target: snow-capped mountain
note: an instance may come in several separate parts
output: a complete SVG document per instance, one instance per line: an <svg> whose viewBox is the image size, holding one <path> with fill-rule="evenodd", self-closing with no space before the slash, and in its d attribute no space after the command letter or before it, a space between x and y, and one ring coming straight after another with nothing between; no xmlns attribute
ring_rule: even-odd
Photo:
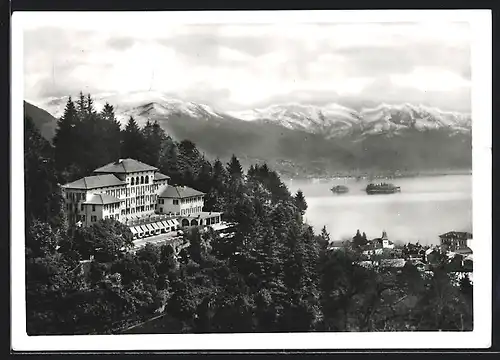
<svg viewBox="0 0 500 360"><path fill-rule="evenodd" d="M414 105L406 103L407 104L396 105L382 104L374 108L365 108L360 111L360 115L363 119L364 131L366 134L400 130L410 128L418 130L427 130L448 129L454 132L468 132L471 128L471 115L455 112L444 111L436 108L428 107L421 105Z"/></svg>
<svg viewBox="0 0 500 360"><path fill-rule="evenodd" d="M232 116L248 121L270 121L290 129L296 129L317 134L323 134L329 138L351 134L365 135L385 133L389 135L395 135L407 129L425 130L448 129L452 132L468 132L471 128L471 115L455 112L443 111L439 109L418 105L407 104L397 105L382 104L373 108L363 108L360 112L335 103L322 106L318 106L294 104L274 105L267 108L228 113Z"/></svg>
<svg viewBox="0 0 500 360"><path fill-rule="evenodd" d="M366 136L383 134L391 137L396 136L410 129L419 131L443 129L449 131L450 135L458 133L469 133L471 129L471 115L456 112L444 111L439 109L421 105L403 104L397 105L385 104L357 110L335 103L324 105L307 105L294 103L274 105L264 108L240 111L234 111L224 112L216 110L207 105L174 99L160 92L147 91L118 94L102 94L93 96L95 109L100 112L106 102L114 106L116 117L122 124L126 123L130 116L134 117L139 125L143 125L148 119L166 120L176 116L205 121L227 119L239 120L248 122L269 123L290 129L324 136L326 139L345 137L365 138ZM34 104L50 112L56 118L62 116L68 97L48 99L44 102ZM77 100L77 96L73 96L73 100Z"/></svg>
<svg viewBox="0 0 500 360"><path fill-rule="evenodd" d="M162 93L158 92L146 91L148 92L136 92L120 94L104 94L92 95L96 111L101 111L106 103L113 105L117 119L124 125L132 115L140 126L152 117L166 117L172 115L182 115L205 120L212 118L219 118L222 116L207 105L191 102L187 102L169 97ZM44 102L34 102L35 105L45 109L55 117L58 118L63 115L66 104L68 100L68 96L57 98L51 98ZM72 96L73 101L77 100L78 96Z"/></svg>
<svg viewBox="0 0 500 360"><path fill-rule="evenodd" d="M323 134L328 137L335 136L344 135L353 131L353 129L359 128L361 120L355 110L336 104L330 104L322 107L292 103L283 105L274 105L263 109L259 109L236 112L229 112L228 114L236 118L248 121L253 121L257 120L273 122L287 128L295 130L300 130L313 133Z"/></svg>

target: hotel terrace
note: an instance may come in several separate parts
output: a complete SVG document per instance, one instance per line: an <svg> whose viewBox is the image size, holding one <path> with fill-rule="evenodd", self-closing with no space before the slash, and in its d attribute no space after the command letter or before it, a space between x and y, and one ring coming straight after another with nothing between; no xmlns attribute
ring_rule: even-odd
<svg viewBox="0 0 500 360"><path fill-rule="evenodd" d="M168 236L176 236L180 229L195 226L203 228L209 226L217 230L227 229L228 225L221 221L221 212L202 212L205 194L197 190L183 186L172 186L168 184L169 176L160 173L157 168L132 159L120 159L95 170L92 175L61 186L65 203L65 209L69 222L81 226L90 226L99 220L111 218L126 224L132 232L135 240L164 234Z"/></svg>

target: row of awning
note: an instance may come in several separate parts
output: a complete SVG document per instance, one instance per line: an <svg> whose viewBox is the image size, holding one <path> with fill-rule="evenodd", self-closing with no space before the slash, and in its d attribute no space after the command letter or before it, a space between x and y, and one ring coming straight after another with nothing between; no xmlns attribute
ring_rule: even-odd
<svg viewBox="0 0 500 360"><path fill-rule="evenodd" d="M142 233L148 233L153 232L160 231L163 229L169 229L172 227L178 228L179 223L176 219L172 219L170 220L159 221L157 222L139 225L131 226L130 229L134 235Z"/></svg>

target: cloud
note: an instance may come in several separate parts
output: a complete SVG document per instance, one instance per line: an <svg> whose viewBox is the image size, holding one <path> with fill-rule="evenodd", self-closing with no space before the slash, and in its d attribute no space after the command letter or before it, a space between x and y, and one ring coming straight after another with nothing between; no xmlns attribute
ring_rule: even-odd
<svg viewBox="0 0 500 360"><path fill-rule="evenodd" d="M116 50L125 50L131 47L135 44L136 40L132 38L128 37L119 37L117 38L111 38L107 40L107 45Z"/></svg>
<svg viewBox="0 0 500 360"><path fill-rule="evenodd" d="M205 24L189 25L139 22L98 26L95 31L87 27L53 26L37 27L32 23L24 35L25 97L32 99L64 95L82 90L96 92L117 92L154 90L164 92L172 96L216 106L224 110L232 110L285 101L305 102L332 101L357 97L362 101L369 100L407 102L428 102L432 105L453 108L462 108L470 102L470 36L468 26L460 23L328 24L249 24L243 25Z"/></svg>

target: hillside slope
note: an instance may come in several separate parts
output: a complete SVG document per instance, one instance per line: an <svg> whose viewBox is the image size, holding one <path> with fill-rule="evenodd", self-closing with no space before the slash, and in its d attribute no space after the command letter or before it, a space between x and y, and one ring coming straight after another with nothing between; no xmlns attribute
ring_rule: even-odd
<svg viewBox="0 0 500 360"><path fill-rule="evenodd" d="M24 112L25 116L31 117L35 124L38 128L43 136L48 140L52 140L55 134L55 130L57 126L57 119L46 111L36 106L24 101Z"/></svg>

